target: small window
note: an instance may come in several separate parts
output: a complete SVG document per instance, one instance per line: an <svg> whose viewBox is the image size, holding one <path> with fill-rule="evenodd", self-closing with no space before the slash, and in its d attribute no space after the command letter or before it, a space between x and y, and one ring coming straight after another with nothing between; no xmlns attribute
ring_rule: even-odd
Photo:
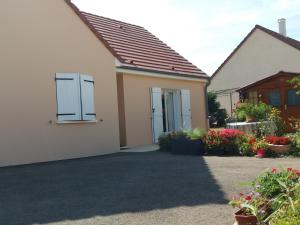
<svg viewBox="0 0 300 225"><path fill-rule="evenodd" d="M95 120L96 116L94 106L94 82L91 76L74 73L56 73L56 85L57 107L57 119L60 121L88 121Z"/></svg>
<svg viewBox="0 0 300 225"><path fill-rule="evenodd" d="M295 105L300 105L300 97L297 93L297 90L288 90L288 105L292 106Z"/></svg>
<svg viewBox="0 0 300 225"><path fill-rule="evenodd" d="M269 92L269 104L275 107L277 107L281 106L280 92L278 91L273 91Z"/></svg>
<svg viewBox="0 0 300 225"><path fill-rule="evenodd" d="M257 104L258 102L258 92L256 91L250 91L248 94L248 100L250 103Z"/></svg>

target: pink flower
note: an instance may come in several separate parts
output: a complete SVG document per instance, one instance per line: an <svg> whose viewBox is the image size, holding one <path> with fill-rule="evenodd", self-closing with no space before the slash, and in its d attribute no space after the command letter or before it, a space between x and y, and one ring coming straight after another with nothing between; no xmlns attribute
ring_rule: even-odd
<svg viewBox="0 0 300 225"><path fill-rule="evenodd" d="M277 169L276 168L272 168L272 173L276 173L277 171Z"/></svg>

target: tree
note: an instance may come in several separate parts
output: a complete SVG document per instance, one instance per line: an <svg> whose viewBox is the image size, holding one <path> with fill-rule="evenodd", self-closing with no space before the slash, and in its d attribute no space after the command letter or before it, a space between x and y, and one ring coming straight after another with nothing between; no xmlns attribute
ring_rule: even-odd
<svg viewBox="0 0 300 225"><path fill-rule="evenodd" d="M300 76L296 76L298 77L295 77L288 81L288 83L292 84L292 86L293 84L295 88L300 89ZM296 93L300 94L300 90Z"/></svg>
<svg viewBox="0 0 300 225"><path fill-rule="evenodd" d="M221 127L225 125L225 119L227 118L227 114L225 109L221 109L220 107L220 103L217 100L217 95L213 92L208 92L207 97L208 95L208 110L210 127Z"/></svg>

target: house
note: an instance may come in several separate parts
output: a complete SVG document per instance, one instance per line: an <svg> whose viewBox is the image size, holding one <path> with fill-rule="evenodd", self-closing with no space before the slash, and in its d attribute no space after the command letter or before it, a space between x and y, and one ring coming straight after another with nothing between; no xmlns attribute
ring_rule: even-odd
<svg viewBox="0 0 300 225"><path fill-rule="evenodd" d="M280 72L258 81L248 85L236 91L239 92L241 98L248 101L252 103L257 103L261 101L274 107L278 108L282 112L282 117L285 121L289 123L292 118L300 118L300 97L297 93L298 90L294 88L294 85L290 84L288 81L295 77L300 75L300 73L293 73L282 71Z"/></svg>
<svg viewBox="0 0 300 225"><path fill-rule="evenodd" d="M70 0L29 0L25 1L13 0L5 0L1 2L0 13L1 37L0 70L1 74L0 93L1 110L0 143L0 166L16 165L93 156L120 152L120 145L132 147L155 143L162 132L167 132L183 128L200 127L207 128L205 90L208 79L206 74L141 27L81 12Z"/></svg>
<svg viewBox="0 0 300 225"><path fill-rule="evenodd" d="M234 108L234 104L239 100L239 95L236 91L245 86L277 73L280 71L285 71L299 73L300 71L300 42L286 36L286 30L285 19L279 19L279 33L272 31L257 24L251 31L220 66L214 73L211 78L211 83L207 90L215 92L218 96L218 100L222 107L226 109L229 115L231 115Z"/></svg>

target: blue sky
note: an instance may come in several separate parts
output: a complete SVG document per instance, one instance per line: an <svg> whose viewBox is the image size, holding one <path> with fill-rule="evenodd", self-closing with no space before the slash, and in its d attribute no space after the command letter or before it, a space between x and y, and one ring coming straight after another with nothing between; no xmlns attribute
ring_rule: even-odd
<svg viewBox="0 0 300 225"><path fill-rule="evenodd" d="M152 0L150 1L142 0L72 0L81 10L107 17L142 26L151 32L171 47L207 73L211 75L239 43L256 24L264 26L277 32L278 28L277 18L287 18L287 33L289 37L300 40L300 0L253 0L249 1L243 0L213 0L209 1L205 0Z"/></svg>

